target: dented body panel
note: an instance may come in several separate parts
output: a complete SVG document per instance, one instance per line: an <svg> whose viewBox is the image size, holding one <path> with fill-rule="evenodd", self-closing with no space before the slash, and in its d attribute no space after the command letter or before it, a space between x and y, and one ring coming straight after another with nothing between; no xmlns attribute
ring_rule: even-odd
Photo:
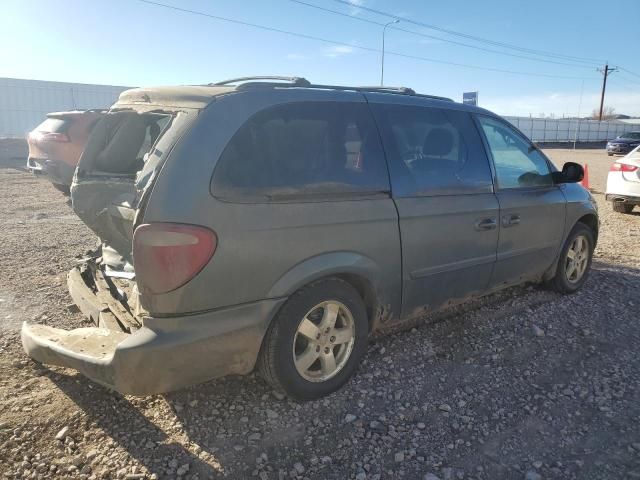
<svg viewBox="0 0 640 480"><path fill-rule="evenodd" d="M24 324L21 334L24 350L36 361L75 369L96 382L125 394L146 395L170 391L230 374L247 374L253 370L260 349L261 341L271 319L285 299L273 299L190 315L160 318L142 317L140 327L128 333L118 328L117 324L101 318L112 316L117 300L100 298L84 280L76 268L68 276L69 289L78 307L90 318L97 316L101 326L74 329L69 331L42 325ZM120 304L120 309L127 310Z"/></svg>
<svg viewBox="0 0 640 480"><path fill-rule="evenodd" d="M479 231L477 221L486 216L500 218L501 203L492 185L479 195L403 196L393 189L383 152L381 156L388 185L366 193L340 196L265 199L228 197L215 188L214 172L231 139L250 118L271 107L301 102L324 106L345 102L368 110L370 103L398 103L450 109L470 113L481 110L445 101L379 93L373 96L345 89L283 88L246 88L208 86L133 89L126 92L96 126L80 160L71 190L74 211L103 241L101 249L68 274L69 291L75 303L96 326L68 331L25 323L21 334L25 351L37 361L74 368L99 383L127 394L143 395L168 391L229 374L246 374L253 370L268 325L289 296L315 280L336 276L352 284L366 306L370 331L382 330L498 287L494 277L502 226L497 220L493 229ZM193 226L214 234L214 255L187 281L167 291L152 292L137 275L133 243L137 226L152 224ZM578 219L595 214L587 193L578 186L562 187L568 206L553 236L554 248L545 260L545 276L555 267L554 255Z"/></svg>

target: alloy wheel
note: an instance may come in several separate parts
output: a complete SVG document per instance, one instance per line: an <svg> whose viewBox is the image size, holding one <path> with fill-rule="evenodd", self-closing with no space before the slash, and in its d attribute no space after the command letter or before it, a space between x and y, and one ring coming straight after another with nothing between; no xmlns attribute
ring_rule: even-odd
<svg viewBox="0 0 640 480"><path fill-rule="evenodd" d="M355 323L352 315L348 308L340 302L331 300L320 303L310 309L298 325L293 343L293 358L296 369L303 378L312 382L323 382L333 377L346 365L352 352L355 340Z"/></svg>
<svg viewBox="0 0 640 480"><path fill-rule="evenodd" d="M565 274L568 281L572 283L576 283L580 281L584 275L589 261L589 243L585 236L581 235L577 235L573 240L568 250L567 251L565 263Z"/></svg>

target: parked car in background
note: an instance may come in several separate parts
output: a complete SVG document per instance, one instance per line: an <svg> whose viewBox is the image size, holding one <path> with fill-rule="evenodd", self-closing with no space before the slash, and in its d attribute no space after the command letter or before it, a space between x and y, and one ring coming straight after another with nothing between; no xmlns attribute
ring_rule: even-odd
<svg viewBox="0 0 640 480"><path fill-rule="evenodd" d="M103 241L102 248L67 276L71 297L96 325L69 331L25 322L21 336L25 351L37 361L75 368L95 381L124 393L142 395L168 391L229 374L249 374L256 366L271 386L297 399L314 399L340 388L354 373L367 348L369 335L423 317L426 313L522 282L543 282L564 294L577 291L587 278L599 229L594 197L577 183L583 176L582 166L568 162L559 173L547 157L510 123L487 110L404 89L311 85L307 80L257 77L201 86L143 88L126 91L94 127L79 163L71 190L74 211Z"/></svg>
<svg viewBox="0 0 640 480"><path fill-rule="evenodd" d="M640 146L637 147L621 159L617 159L612 165L608 174L606 192L606 200L611 201L614 212L630 213L636 205L640 206Z"/></svg>
<svg viewBox="0 0 640 480"><path fill-rule="evenodd" d="M103 111L89 110L85 111L73 111L49 113L46 119L27 135L29 153L26 166L32 172L45 174L57 189L68 193L79 158L83 150L92 127L99 118L103 115Z"/></svg>
<svg viewBox="0 0 640 480"><path fill-rule="evenodd" d="M631 132L627 132L617 137L613 140L608 141L606 147L607 153L610 157L615 154L626 154L635 148L640 145L640 131L633 131Z"/></svg>

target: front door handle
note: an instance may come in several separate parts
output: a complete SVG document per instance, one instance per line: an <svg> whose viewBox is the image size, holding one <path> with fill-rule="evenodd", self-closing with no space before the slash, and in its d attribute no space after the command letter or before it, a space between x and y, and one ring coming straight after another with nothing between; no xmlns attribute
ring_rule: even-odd
<svg viewBox="0 0 640 480"><path fill-rule="evenodd" d="M496 218L488 217L490 218L485 218L477 221L475 224L475 229L478 231L492 230L497 228L497 222Z"/></svg>
<svg viewBox="0 0 640 480"><path fill-rule="evenodd" d="M520 224L521 219L519 214L509 214L511 215L506 215L502 217L502 224L504 227L508 227L513 226Z"/></svg>

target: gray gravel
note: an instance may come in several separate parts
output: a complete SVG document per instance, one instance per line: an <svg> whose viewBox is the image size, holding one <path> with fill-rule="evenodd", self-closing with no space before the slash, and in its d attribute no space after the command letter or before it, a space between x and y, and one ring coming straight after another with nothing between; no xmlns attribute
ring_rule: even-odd
<svg viewBox="0 0 640 480"><path fill-rule="evenodd" d="M607 479L640 478L640 214L626 216L612 212L601 194L596 194L602 218L602 232L591 276L581 293L564 297L530 285L511 289L433 317L409 330L374 339L356 377L342 390L318 402L296 403L272 391L256 376L225 378L165 396L138 398L117 395L66 369L37 367L21 351L17 334L21 320L37 320L66 327L82 325L83 320L70 303L63 276L76 258L96 240L72 214L63 197L45 182L5 164L0 163L1 236L0 249L0 450L0 474L5 478L153 478L364 479L410 478L430 480L477 479ZM589 160L591 178L600 183L611 161L601 152L582 152ZM580 153L550 151L558 162Z"/></svg>

